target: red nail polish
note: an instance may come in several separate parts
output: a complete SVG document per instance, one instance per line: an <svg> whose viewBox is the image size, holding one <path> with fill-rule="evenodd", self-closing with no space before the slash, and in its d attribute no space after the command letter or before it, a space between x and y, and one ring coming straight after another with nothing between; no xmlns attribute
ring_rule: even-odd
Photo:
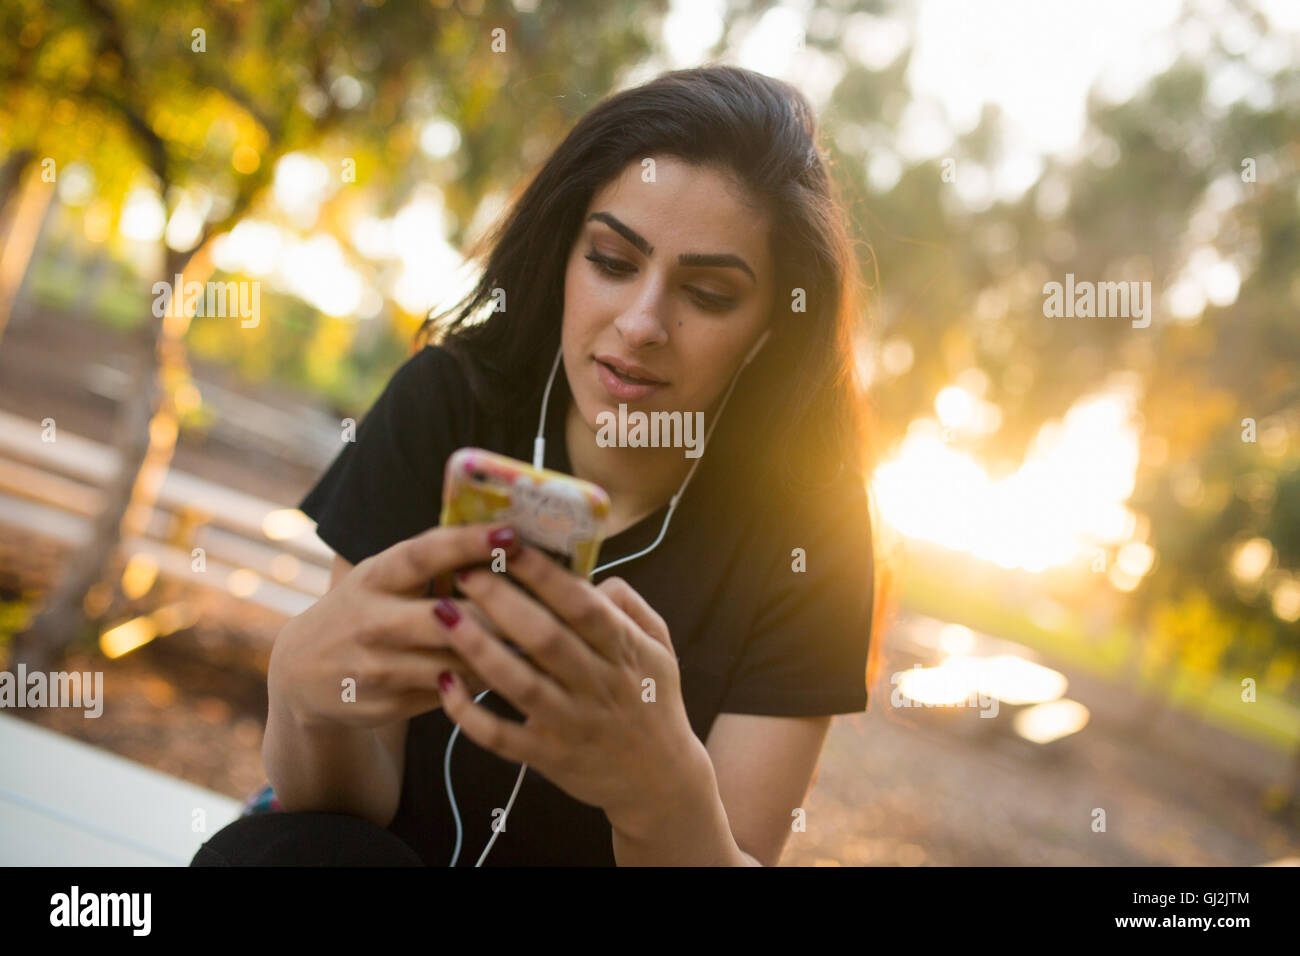
<svg viewBox="0 0 1300 956"><path fill-rule="evenodd" d="M460 614L453 603L445 598L442 598L434 604L434 614L448 628L454 627L460 618Z"/></svg>
<svg viewBox="0 0 1300 956"><path fill-rule="evenodd" d="M467 570L461 569L454 572L454 578L459 583L463 583L467 580L469 573Z"/></svg>
<svg viewBox="0 0 1300 956"><path fill-rule="evenodd" d="M506 527L491 532L488 537L489 545L493 548L502 548L508 557L514 557L518 554L520 543L515 532L512 528Z"/></svg>
<svg viewBox="0 0 1300 956"><path fill-rule="evenodd" d="M454 684L454 678L451 672L445 671L438 676L438 682L440 689L444 692L448 691Z"/></svg>

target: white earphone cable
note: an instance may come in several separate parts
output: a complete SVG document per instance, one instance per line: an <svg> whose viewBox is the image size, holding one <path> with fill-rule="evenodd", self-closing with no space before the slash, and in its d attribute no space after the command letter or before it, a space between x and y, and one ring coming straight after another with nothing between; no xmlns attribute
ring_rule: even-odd
<svg viewBox="0 0 1300 956"><path fill-rule="evenodd" d="M669 508L657 537L649 546L637 552L607 563L593 570L592 576L610 568L650 553L658 546L665 536L670 522L680 500L702 459L710 438L742 372L753 360L771 335L769 330L764 332L744 359L741 366L734 375L705 436L700 456L695 460L682 484L670 500ZM450 771L451 752L461 727L457 724L449 738L444 758L444 781L456 828L456 843L449 867L454 867L459 857L463 840L463 827L453 790ZM544 393L537 434L534 440L533 466L540 469L544 467L545 447L545 423L550 394L562 356L562 346L557 353ZM513 790L492 835L475 866L480 868L504 827L521 787L528 764L522 764ZM475 699L475 703L481 701L491 690L484 690Z"/></svg>

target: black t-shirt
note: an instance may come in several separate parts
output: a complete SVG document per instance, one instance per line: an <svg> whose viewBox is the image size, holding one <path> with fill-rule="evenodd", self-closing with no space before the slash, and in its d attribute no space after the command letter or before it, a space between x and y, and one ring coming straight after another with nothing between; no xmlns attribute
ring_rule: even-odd
<svg viewBox="0 0 1300 956"><path fill-rule="evenodd" d="M866 708L865 672L871 622L873 573L866 488L846 487L833 506L736 509L737 477L706 452L659 545L648 554L592 575L595 583L613 574L623 578L664 618L680 661L682 693L692 730L705 741L717 713L806 716L859 712ZM520 416L532 426L497 423L478 407L459 359L438 346L426 346L401 366L323 477L299 505L317 523L320 538L352 564L438 524L445 461L454 450L473 445L531 462L538 408ZM609 823L601 810L573 799L529 767L508 821L484 865L614 865ZM453 726L440 708L410 719L401 802L390 829L409 843L429 865L446 866L454 850L455 827L443 779L444 752ZM494 808L504 808L520 769L458 734L451 759L452 783L465 832L458 865L473 866L492 833ZM561 369L547 410L545 467L572 474L562 426L570 395ZM668 505L603 542L597 566L643 549L658 536ZM520 719L519 713L493 693L481 702L497 713ZM796 549L802 549L806 570L796 571Z"/></svg>

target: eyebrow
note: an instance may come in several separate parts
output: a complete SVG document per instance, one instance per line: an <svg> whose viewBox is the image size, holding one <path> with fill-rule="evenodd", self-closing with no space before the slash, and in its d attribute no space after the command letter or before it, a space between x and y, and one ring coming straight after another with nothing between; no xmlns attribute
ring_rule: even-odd
<svg viewBox="0 0 1300 956"><path fill-rule="evenodd" d="M681 265L692 266L711 266L737 268L749 275L750 279L757 283L755 273L742 257L730 253L686 253L679 255L678 260ZM605 212L597 212L590 215L587 221L597 220L604 223L618 233L647 257L653 253L654 247L644 237L609 213Z"/></svg>

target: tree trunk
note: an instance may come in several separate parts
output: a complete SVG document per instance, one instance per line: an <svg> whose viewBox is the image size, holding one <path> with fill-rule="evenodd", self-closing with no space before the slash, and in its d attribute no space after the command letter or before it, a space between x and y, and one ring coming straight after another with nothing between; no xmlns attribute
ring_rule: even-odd
<svg viewBox="0 0 1300 956"><path fill-rule="evenodd" d="M29 628L15 638L12 661L25 663L29 670L47 670L75 640L88 634L92 616L85 611L85 597L100 583L108 584L118 564L118 547L123 536L141 533L172 453L177 432L173 393L188 371L182 342L189 318L151 316L145 331L154 368L139 370L135 386L119 407L114 440L121 466L104 490L103 508L94 521L89 542L75 552ZM206 281L212 270L209 242L191 254L167 251L164 280L170 284L179 272L185 281ZM180 289L173 291L175 302L185 302Z"/></svg>
<svg viewBox="0 0 1300 956"><path fill-rule="evenodd" d="M6 208L15 193L24 171L34 157L34 152L29 149L21 149L11 152L6 158L4 163L0 168L0 223L3 223Z"/></svg>
<svg viewBox="0 0 1300 956"><path fill-rule="evenodd" d="M24 297L28 291L32 275L31 266L47 225L56 209L53 185L42 182L34 171L22 183L20 179L21 170L9 168L12 156L0 178L12 172L16 179L7 187L0 183L0 203L10 206L7 215L0 209L0 219L8 218L0 224L0 292L0 338L4 334L13 313L24 309ZM17 189L16 198L4 195L5 191Z"/></svg>

